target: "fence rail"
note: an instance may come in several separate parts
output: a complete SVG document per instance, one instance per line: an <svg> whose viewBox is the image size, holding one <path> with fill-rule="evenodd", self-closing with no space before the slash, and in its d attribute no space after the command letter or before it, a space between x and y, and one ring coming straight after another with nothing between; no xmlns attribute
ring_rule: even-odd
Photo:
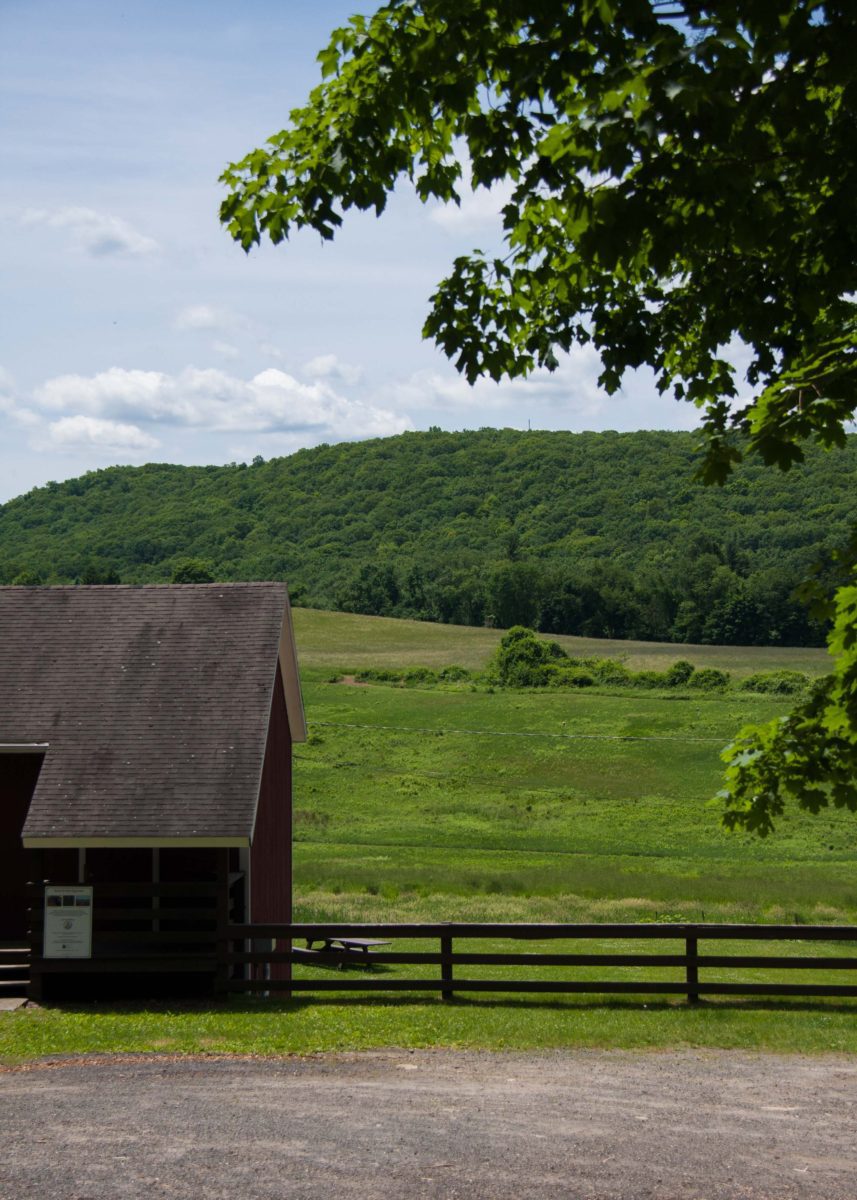
<svg viewBox="0 0 857 1200"><path fill-rule="evenodd" d="M732 924L494 924L453 922L436 924L229 924L219 929L220 990L237 992L260 991L310 992L439 992L444 1000L464 992L683 995L693 1004L705 996L787 996L857 998L857 957L850 955L699 953L700 941L815 942L847 943L857 950L857 926L736 925ZM458 973L465 966L491 966L523 968L566 967L674 968L683 972L683 979L468 978ZM679 952L577 951L545 952L454 950L454 943L463 939L539 941L631 940L684 943ZM350 976L338 970L335 977L270 978L270 968L289 964L332 968L382 966L438 966L438 974L431 977ZM717 969L855 972L855 982L832 983L725 980L699 976ZM437 940L439 950L338 949L331 945L341 939ZM321 951L292 945L294 940L325 943Z"/></svg>

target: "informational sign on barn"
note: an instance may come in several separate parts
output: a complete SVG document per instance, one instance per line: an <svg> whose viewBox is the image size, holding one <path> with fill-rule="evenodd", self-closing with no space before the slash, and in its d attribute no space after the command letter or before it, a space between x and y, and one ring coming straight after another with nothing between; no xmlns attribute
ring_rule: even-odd
<svg viewBox="0 0 857 1200"><path fill-rule="evenodd" d="M44 938L43 954L45 958L92 958L92 911L93 889L88 886L70 886L48 885L45 889Z"/></svg>

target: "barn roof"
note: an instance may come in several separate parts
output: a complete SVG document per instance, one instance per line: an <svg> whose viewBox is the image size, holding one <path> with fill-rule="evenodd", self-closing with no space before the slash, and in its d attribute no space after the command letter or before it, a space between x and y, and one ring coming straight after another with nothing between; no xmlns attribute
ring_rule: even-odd
<svg viewBox="0 0 857 1200"><path fill-rule="evenodd" d="M139 586L0 587L0 747L48 746L23 833L25 845L245 844L252 839L277 663L281 666L292 739L303 740L305 732L287 592L283 583Z"/></svg>

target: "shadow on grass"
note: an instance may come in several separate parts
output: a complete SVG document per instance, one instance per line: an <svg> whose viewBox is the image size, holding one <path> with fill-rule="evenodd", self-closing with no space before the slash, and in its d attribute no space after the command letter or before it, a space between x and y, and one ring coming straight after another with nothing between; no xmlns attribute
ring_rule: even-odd
<svg viewBox="0 0 857 1200"><path fill-rule="evenodd" d="M55 1012L127 1016L162 1013L211 1015L226 1011L232 1014L294 1014L310 1009L349 1008L391 1010L417 1009L473 1012L498 1010L526 1012L535 1011L577 1013L620 1011L630 1013L728 1013L757 1012L771 1014L839 1014L857 1016L857 1001L811 1000L763 998L755 1000L702 1000L691 1005L682 999L624 998L585 999L476 998L457 996L450 1001L414 993L396 996L306 997L287 999L267 996L226 998L219 1000L164 999L117 1001L46 1002L40 1007Z"/></svg>

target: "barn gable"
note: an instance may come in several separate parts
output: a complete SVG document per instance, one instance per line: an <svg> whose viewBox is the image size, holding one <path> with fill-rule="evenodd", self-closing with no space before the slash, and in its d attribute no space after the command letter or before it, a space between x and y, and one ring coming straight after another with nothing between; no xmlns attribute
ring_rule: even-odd
<svg viewBox="0 0 857 1200"><path fill-rule="evenodd" d="M26 847L89 845L248 845L253 838L269 722L279 669L291 740L303 741L305 730L286 587L281 582L231 585L0 588L0 743L47 747L23 832Z"/></svg>

